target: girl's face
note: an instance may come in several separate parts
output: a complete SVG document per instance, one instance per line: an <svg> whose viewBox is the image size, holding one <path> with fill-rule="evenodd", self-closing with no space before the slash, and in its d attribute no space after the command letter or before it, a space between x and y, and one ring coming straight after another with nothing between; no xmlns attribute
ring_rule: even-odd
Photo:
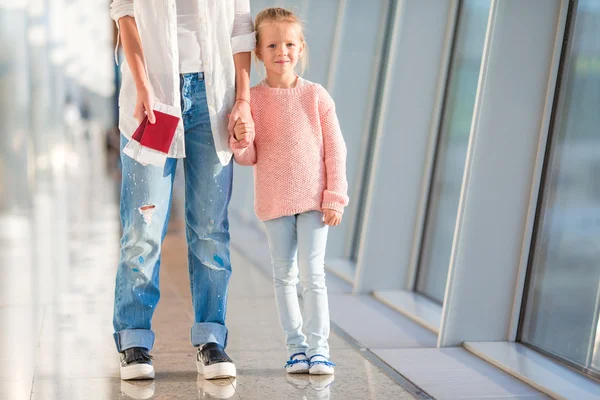
<svg viewBox="0 0 600 400"><path fill-rule="evenodd" d="M260 41L257 45L256 52L257 57L264 63L268 75L281 75L294 74L294 70L304 50L304 43L301 38L300 29L296 24L290 23L266 23L261 28Z"/></svg>

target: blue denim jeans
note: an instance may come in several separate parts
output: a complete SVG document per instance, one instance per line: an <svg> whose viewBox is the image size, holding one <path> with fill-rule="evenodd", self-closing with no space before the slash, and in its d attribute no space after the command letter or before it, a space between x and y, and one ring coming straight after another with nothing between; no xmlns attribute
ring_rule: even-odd
<svg viewBox="0 0 600 400"><path fill-rule="evenodd" d="M185 132L186 157L183 162L185 175L185 213L188 250L188 264L195 322L191 329L191 342L195 346L214 341L226 347L227 331L225 324L228 288L231 271L229 246L230 240L227 208L231 197L233 167L231 162L226 166L222 166L217 156L210 125L203 73L181 75L181 102ZM116 280L114 311L114 336L118 352L133 347L152 349L154 342L154 333L151 328L151 320L160 296L159 275L161 260L161 245L167 231L177 159L168 158L165 167L143 166L121 152L122 170L122 183L120 205L120 213L123 232L120 257ZM128 140L121 136L121 151Z"/></svg>
<svg viewBox="0 0 600 400"><path fill-rule="evenodd" d="M328 227L323 221L323 213L319 211L311 211L292 216L288 216L266 221L265 224L272 260L275 296L280 322L285 334L289 355L300 352L306 353L308 357L318 354L330 358L328 341L330 329L328 298L325 277L324 264ZM299 281L303 290L304 321L301 313L296 286Z"/></svg>

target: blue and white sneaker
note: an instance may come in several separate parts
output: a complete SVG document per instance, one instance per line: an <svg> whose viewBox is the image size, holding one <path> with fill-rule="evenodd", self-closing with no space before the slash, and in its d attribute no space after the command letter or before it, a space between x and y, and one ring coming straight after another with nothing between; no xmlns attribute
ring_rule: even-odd
<svg viewBox="0 0 600 400"><path fill-rule="evenodd" d="M334 374L334 369L333 367L337 365L333 363L328 359L324 355L316 354L309 358L309 373L312 375L330 375Z"/></svg>
<svg viewBox="0 0 600 400"><path fill-rule="evenodd" d="M287 362L285 366L286 372L289 374L305 374L309 372L309 360L305 353L294 353Z"/></svg>

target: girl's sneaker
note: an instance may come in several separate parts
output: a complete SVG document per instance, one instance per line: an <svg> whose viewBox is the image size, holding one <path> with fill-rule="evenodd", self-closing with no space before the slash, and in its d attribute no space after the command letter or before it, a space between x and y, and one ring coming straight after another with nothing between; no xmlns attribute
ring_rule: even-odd
<svg viewBox="0 0 600 400"><path fill-rule="evenodd" d="M294 353L287 362L285 366L286 372L289 374L300 374L309 372L309 360L305 353Z"/></svg>
<svg viewBox="0 0 600 400"><path fill-rule="evenodd" d="M309 364L309 373L312 375L329 375L334 374L334 369L333 367L337 365L333 363L323 355L317 354L310 357Z"/></svg>

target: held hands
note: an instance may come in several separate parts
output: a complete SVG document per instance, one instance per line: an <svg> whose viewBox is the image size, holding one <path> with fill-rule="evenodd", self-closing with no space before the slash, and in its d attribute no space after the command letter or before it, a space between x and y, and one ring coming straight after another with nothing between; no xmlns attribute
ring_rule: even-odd
<svg viewBox="0 0 600 400"><path fill-rule="evenodd" d="M254 123L250 109L250 106L248 102L244 100L237 100L229 116L229 120L228 129L231 135L239 142L251 143L254 139Z"/></svg>
<svg viewBox="0 0 600 400"><path fill-rule="evenodd" d="M137 96L134 114L134 116L139 123L141 123L146 115L148 116L148 120L151 124L155 123L155 116L152 108L153 100L153 96L148 86L142 86L137 88Z"/></svg>
<svg viewBox="0 0 600 400"><path fill-rule="evenodd" d="M339 212L335 210L331 209L324 208L323 211L324 217L323 219L324 223L330 226L336 226L340 224L342 220L342 213Z"/></svg>

